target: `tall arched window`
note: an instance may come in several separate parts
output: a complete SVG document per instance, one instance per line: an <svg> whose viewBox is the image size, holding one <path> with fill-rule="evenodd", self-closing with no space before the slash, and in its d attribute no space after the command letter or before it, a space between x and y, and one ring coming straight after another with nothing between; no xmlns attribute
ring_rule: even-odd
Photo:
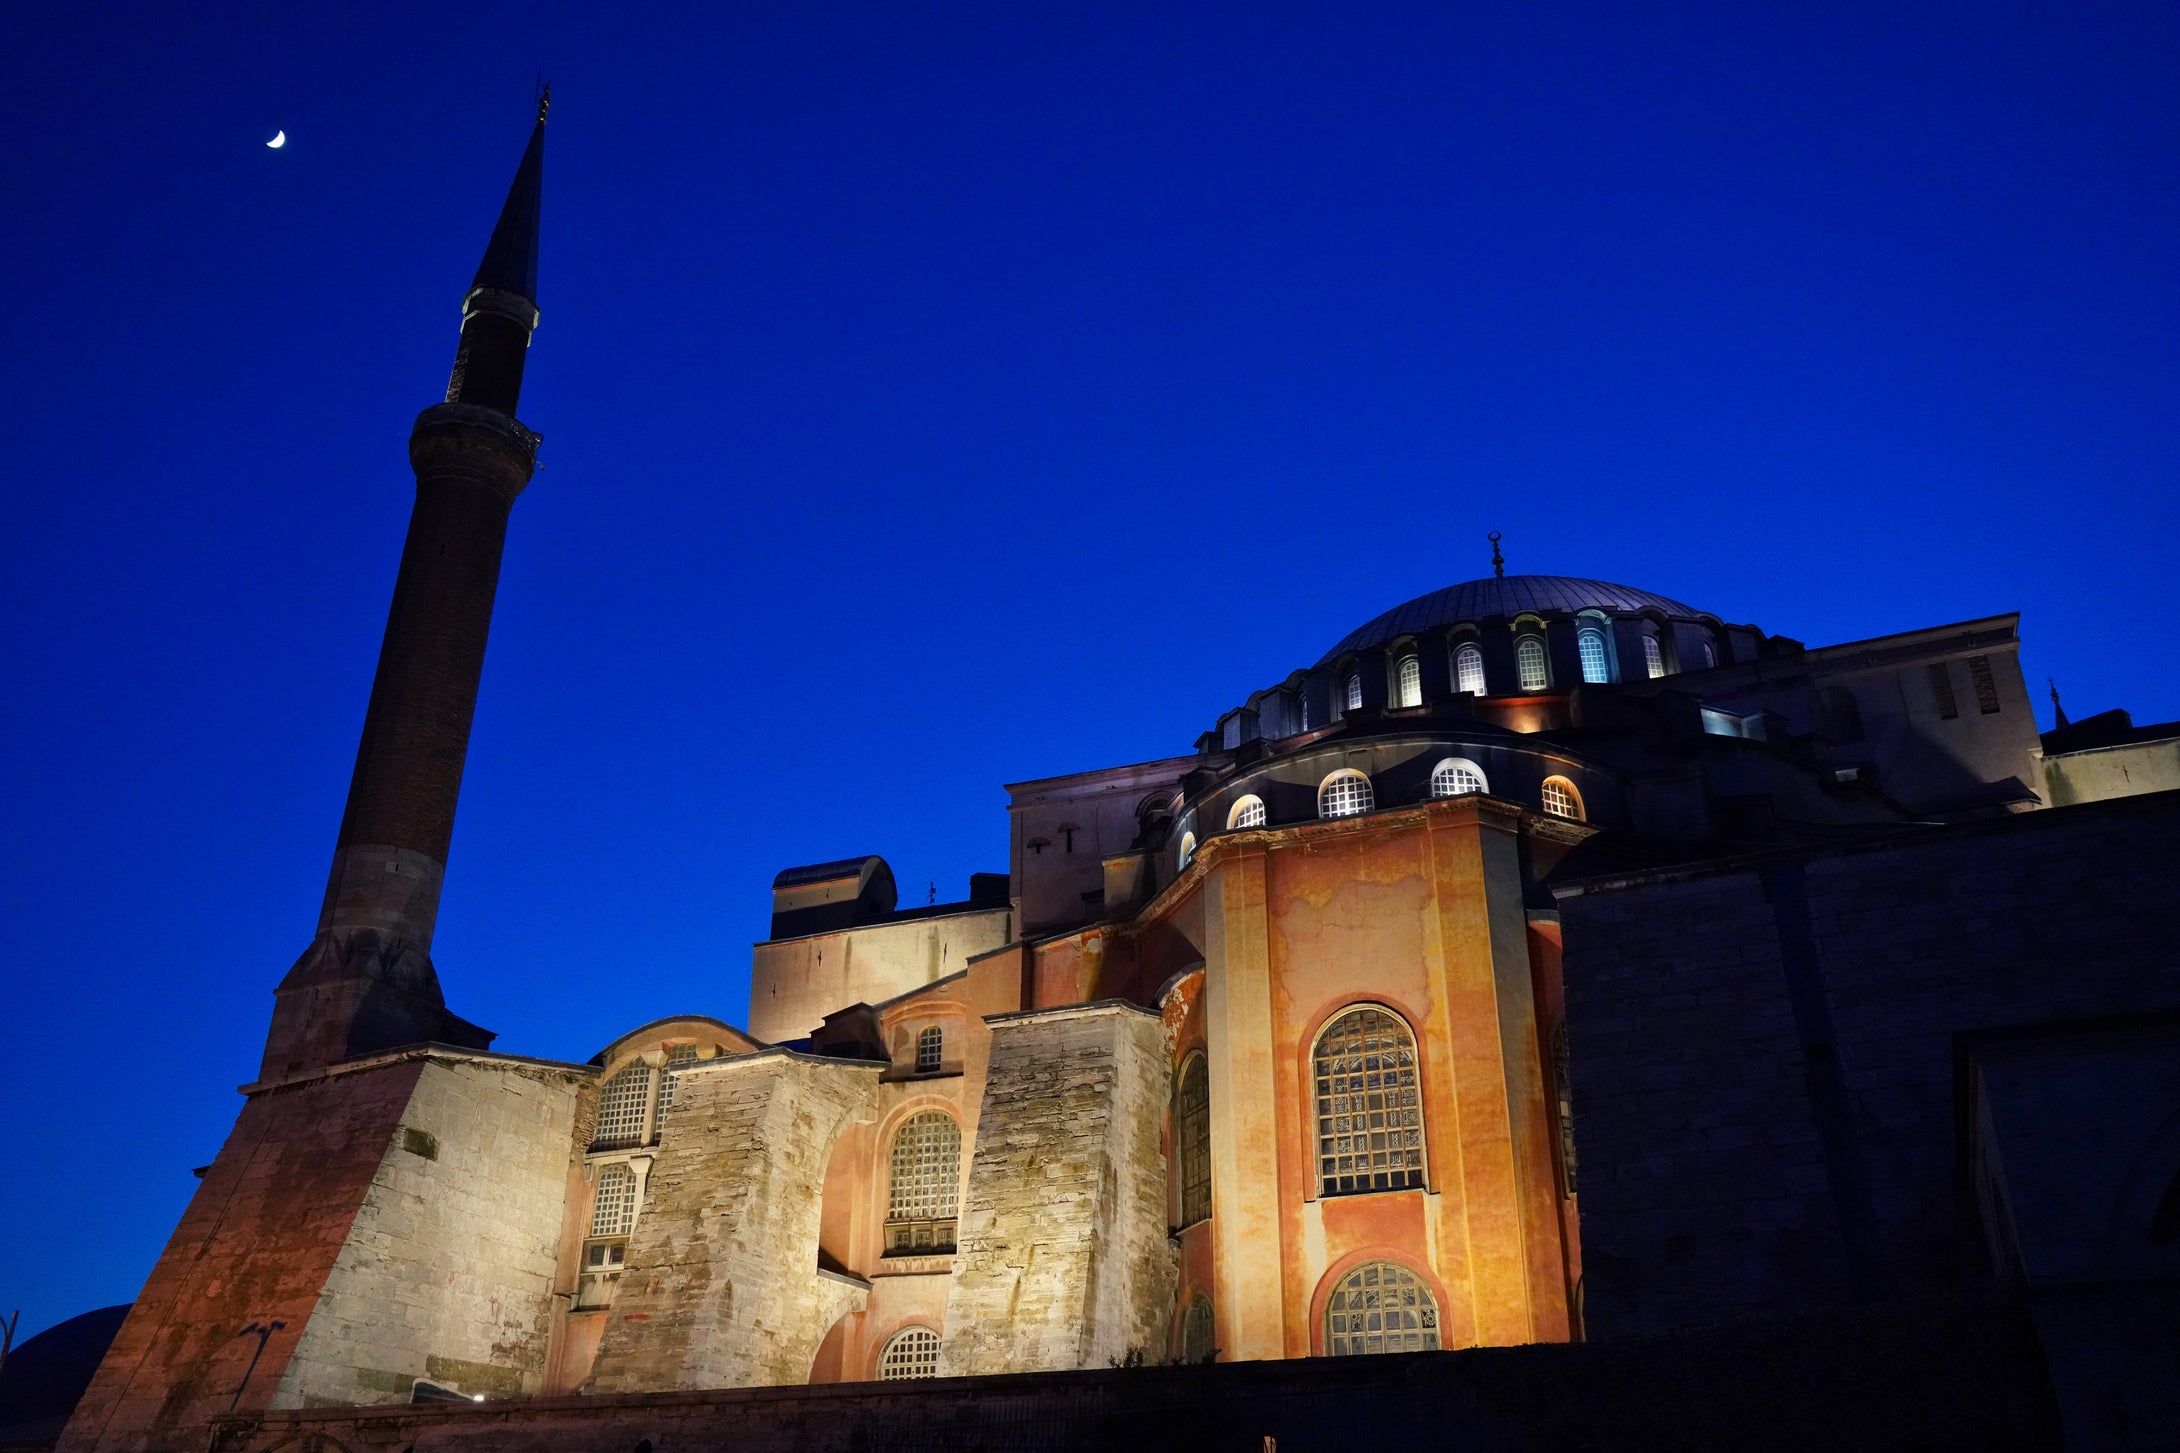
<svg viewBox="0 0 2180 1453"><path fill-rule="evenodd" d="M1714 642L1706 637L1700 641L1699 648L1704 667L1709 668L1717 666L1718 662L1718 654Z"/></svg>
<svg viewBox="0 0 2180 1453"><path fill-rule="evenodd" d="M651 1069L639 1060L632 1062L606 1080L600 1091L599 1106L592 1145L596 1150L640 1145L646 1138L653 1083Z"/></svg>
<svg viewBox="0 0 2180 1453"><path fill-rule="evenodd" d="M1577 635L1577 645L1583 680L1587 683L1605 683L1610 681L1610 668L1605 635L1602 630L1593 627L1581 629Z"/></svg>
<svg viewBox="0 0 2180 1453"><path fill-rule="evenodd" d="M1193 1053L1184 1064L1177 1081L1174 1109L1174 1133L1180 1195L1180 1226L1187 1227L1207 1218L1211 1211L1208 1069L1203 1055Z"/></svg>
<svg viewBox="0 0 2180 1453"><path fill-rule="evenodd" d="M1835 744L1848 744L1863 741L1865 732L1858 701L1851 690L1837 685L1820 688L1818 695L1821 727Z"/></svg>
<svg viewBox="0 0 2180 1453"><path fill-rule="evenodd" d="M1345 686L1345 694L1346 710L1359 710L1363 704L1363 691L1361 674L1358 670L1348 676Z"/></svg>
<svg viewBox="0 0 2180 1453"><path fill-rule="evenodd" d="M1363 1264L1342 1279L1326 1303L1326 1353L1334 1356L1434 1350L1440 1349L1437 1309L1431 1292L1413 1272L1391 1261Z"/></svg>
<svg viewBox="0 0 2180 1453"><path fill-rule="evenodd" d="M1460 646L1455 652L1455 665L1457 689L1461 692L1480 696L1486 694L1484 661L1481 649L1475 643L1467 643Z"/></svg>
<svg viewBox="0 0 2180 1453"><path fill-rule="evenodd" d="M1413 707L1422 705L1420 661L1415 654L1407 654L1400 658L1396 667L1396 704L1400 707Z"/></svg>
<svg viewBox="0 0 2180 1453"><path fill-rule="evenodd" d="M1190 1300L1184 1319L1182 1334L1181 1360L1188 1365L1207 1364L1215 1360L1217 1352L1213 1308L1208 1298L1199 1293Z"/></svg>
<svg viewBox="0 0 2180 1453"><path fill-rule="evenodd" d="M1227 824L1229 829L1244 829L1264 826L1267 820L1266 806L1260 797L1253 795L1246 795L1235 802L1230 810Z"/></svg>
<svg viewBox="0 0 2180 1453"><path fill-rule="evenodd" d="M1186 869L1192 860L1197 844L1196 835L1191 831L1186 831L1182 834L1177 848L1176 861L1177 871Z"/></svg>
<svg viewBox="0 0 2180 1453"><path fill-rule="evenodd" d="M886 1343L879 1360L878 1380L903 1380L935 1377L941 1340L933 1330L920 1326L910 1326L899 1332Z"/></svg>
<svg viewBox="0 0 2180 1453"><path fill-rule="evenodd" d="M1339 818L1371 812L1374 807L1374 796L1369 778L1357 769L1343 769L1328 776L1321 785L1318 796L1319 811L1322 818Z"/></svg>
<svg viewBox="0 0 2180 1453"><path fill-rule="evenodd" d="M954 1120L944 1112L932 1111L912 1116L895 1132L890 1159L890 1178L885 1254L890 1255L928 1255L953 1251L960 1179L960 1131Z"/></svg>
<svg viewBox="0 0 2180 1453"><path fill-rule="evenodd" d="M1417 1060L1413 1036L1402 1019L1382 1008L1362 1005L1339 1016L1322 1032L1313 1054L1321 1195L1418 1188L1424 1183L1424 1155Z"/></svg>
<svg viewBox="0 0 2180 1453"><path fill-rule="evenodd" d="M1481 768L1468 759L1455 757L1442 760L1433 770L1429 784L1431 797L1438 798L1488 792L1488 785Z"/></svg>
<svg viewBox="0 0 2180 1453"><path fill-rule="evenodd" d="M932 1073L942 1069L943 1063L944 1033L940 1026L930 1026L921 1030L917 1036L915 1067L919 1073Z"/></svg>
<svg viewBox="0 0 2180 1453"><path fill-rule="evenodd" d="M1525 691L1541 691L1549 686L1549 677L1546 652L1543 641L1534 636L1524 636L1516 644L1517 675L1520 687Z"/></svg>
<svg viewBox="0 0 2180 1453"><path fill-rule="evenodd" d="M1546 779L1542 785L1541 796L1544 809L1551 814L1582 821L1584 814L1579 794L1572 783L1566 777L1554 776Z"/></svg>
<svg viewBox="0 0 2180 1453"><path fill-rule="evenodd" d="M1661 645L1657 635L1647 633L1642 637L1646 671L1649 678L1656 679L1666 674Z"/></svg>

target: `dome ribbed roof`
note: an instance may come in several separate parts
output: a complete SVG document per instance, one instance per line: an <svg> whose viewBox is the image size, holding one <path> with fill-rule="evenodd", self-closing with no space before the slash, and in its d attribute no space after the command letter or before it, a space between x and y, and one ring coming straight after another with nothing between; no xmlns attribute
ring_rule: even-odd
<svg viewBox="0 0 2180 1453"><path fill-rule="evenodd" d="M1572 613L1591 608L1614 612L1658 611L1674 617L1695 617L1701 613L1680 602L1648 591L1591 579L1540 575L1512 575L1463 582L1420 596L1379 615L1347 635L1320 660L1321 667L1349 652L1379 645L1403 635L1424 632L1460 622L1518 615L1524 611Z"/></svg>

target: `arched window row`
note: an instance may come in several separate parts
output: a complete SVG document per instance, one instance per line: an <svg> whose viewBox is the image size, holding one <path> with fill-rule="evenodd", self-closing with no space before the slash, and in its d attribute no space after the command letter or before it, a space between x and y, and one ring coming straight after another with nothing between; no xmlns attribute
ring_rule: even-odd
<svg viewBox="0 0 2180 1453"><path fill-rule="evenodd" d="M1378 809L1375 787L1369 775L1359 769L1341 768L1322 778L1317 791L1317 817L1329 820L1366 814ZM1481 765L1465 757L1445 757L1435 764L1428 779L1428 798L1435 799L1492 792L1488 777ZM1546 779L1539 794L1543 810L1557 816L1586 821L1580 793L1566 776L1554 775ZM1228 810L1226 824L1230 832L1271 826L1267 804L1259 794L1247 794L1235 800ZM1176 848L1176 872L1186 869L1199 846L1194 831L1183 832Z"/></svg>
<svg viewBox="0 0 2180 1453"><path fill-rule="evenodd" d="M906 1380L936 1377L941 1341L937 1333L928 1327L911 1326L901 1330L888 1340L879 1357L877 1372L878 1380Z"/></svg>
<svg viewBox="0 0 2180 1453"><path fill-rule="evenodd" d="M888 1198L885 1228L885 1255L890 1256L944 1255L954 1250L961 1171L961 1136L958 1124L944 1111L926 1111L908 1118L895 1130L890 1151Z"/></svg>
<svg viewBox="0 0 2180 1453"><path fill-rule="evenodd" d="M1729 659L1725 639L1716 625L1665 622L1646 616L1615 617L1590 609L1567 621L1547 623L1531 616L1513 623L1511 679L1490 680L1484 644L1471 627L1459 627L1442 648L1414 640L1397 641L1382 662L1387 675L1385 703L1396 710L1425 704L1424 653L1436 648L1449 651L1451 689L1458 694L1530 693L1553 690L1571 668L1585 684L1665 677L1675 669L1709 669ZM1243 713L1220 719L1220 741L1230 749L1256 737L1279 738L1311 731L1366 705L1366 664L1351 659L1340 662L1327 679L1319 677L1269 688L1250 698L1247 728L1236 727ZM1548 639L1572 628L1574 660L1555 669Z"/></svg>

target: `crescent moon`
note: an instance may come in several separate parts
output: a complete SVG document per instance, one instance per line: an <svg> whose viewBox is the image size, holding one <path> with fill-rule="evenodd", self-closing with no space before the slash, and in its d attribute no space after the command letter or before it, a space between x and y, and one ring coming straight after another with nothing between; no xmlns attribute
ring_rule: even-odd
<svg viewBox="0 0 2180 1453"><path fill-rule="evenodd" d="M286 142L285 129L281 129L273 139L266 143L267 147L273 149L282 148Z"/></svg>

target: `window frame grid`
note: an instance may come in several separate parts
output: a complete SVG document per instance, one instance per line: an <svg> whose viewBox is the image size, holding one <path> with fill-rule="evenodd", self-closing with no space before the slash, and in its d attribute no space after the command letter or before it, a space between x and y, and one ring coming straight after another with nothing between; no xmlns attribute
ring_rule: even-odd
<svg viewBox="0 0 2180 1453"><path fill-rule="evenodd" d="M1184 1061L1176 1081L1174 1105L1174 1141L1178 1168L1180 1228L1186 1228L1211 1218L1211 1188L1208 1062L1202 1053L1191 1053Z"/></svg>
<svg viewBox="0 0 2180 1453"><path fill-rule="evenodd" d="M1321 819L1330 820L1364 815L1375 810L1374 787L1367 775L1356 769L1342 769L1331 774L1321 783L1318 793L1318 810Z"/></svg>
<svg viewBox="0 0 2180 1453"><path fill-rule="evenodd" d="M883 1381L928 1379L937 1376L937 1364L942 1342L937 1332L928 1327L917 1324L903 1328L890 1337L880 1352L877 1369L877 1380Z"/></svg>
<svg viewBox="0 0 2180 1453"><path fill-rule="evenodd" d="M1580 793L1566 777L1554 775L1545 779L1541 785L1540 796L1545 812L1574 821L1586 821Z"/></svg>
<svg viewBox="0 0 2180 1453"><path fill-rule="evenodd" d="M1584 684L1609 684L1611 679L1610 660L1605 633L1597 627L1587 626L1577 631L1577 652Z"/></svg>
<svg viewBox="0 0 2180 1453"><path fill-rule="evenodd" d="M1458 692L1480 696L1487 695L1484 657L1480 646L1473 642L1466 642L1457 647L1454 654L1454 664Z"/></svg>
<svg viewBox="0 0 2180 1453"><path fill-rule="evenodd" d="M1418 1273L1397 1261L1379 1260L1354 1267L1335 1284L1326 1301L1323 1325L1326 1356L1368 1355L1441 1349L1439 1309L1431 1288ZM1385 1324L1389 1316L1397 1325L1389 1329Z"/></svg>
<svg viewBox="0 0 2180 1453"><path fill-rule="evenodd" d="M1520 637L1516 643L1515 653L1518 685L1523 692L1547 691L1550 687L1549 654L1541 637L1531 634Z"/></svg>
<svg viewBox="0 0 2180 1453"><path fill-rule="evenodd" d="M1656 634L1652 633L1643 634L1645 668L1649 679L1658 679L1663 677L1666 673L1661 642Z"/></svg>
<svg viewBox="0 0 2180 1453"><path fill-rule="evenodd" d="M647 1143L652 1131L652 1110L657 1088L655 1071L638 1058L630 1062L601 1083L591 1148L595 1150L629 1148Z"/></svg>
<svg viewBox="0 0 2180 1453"><path fill-rule="evenodd" d="M1427 1189L1428 1162L1422 1110L1420 1057L1414 1032L1404 1017L1382 1004L1368 1003L1347 1007L1327 1021L1311 1048L1310 1068L1313 1093L1317 1197Z"/></svg>
<svg viewBox="0 0 2180 1453"><path fill-rule="evenodd" d="M919 1031L916 1039L914 1065L917 1073L935 1073L942 1069L944 1061L944 1032L941 1026L927 1026Z"/></svg>
<svg viewBox="0 0 2180 1453"><path fill-rule="evenodd" d="M1228 814L1228 830L1239 830L1264 827L1268 821L1268 811L1262 798L1254 794L1247 794L1235 802Z"/></svg>
<svg viewBox="0 0 2180 1453"><path fill-rule="evenodd" d="M1399 657L1395 666L1396 706L1400 708L1419 707L1422 703L1420 657L1411 651Z"/></svg>

